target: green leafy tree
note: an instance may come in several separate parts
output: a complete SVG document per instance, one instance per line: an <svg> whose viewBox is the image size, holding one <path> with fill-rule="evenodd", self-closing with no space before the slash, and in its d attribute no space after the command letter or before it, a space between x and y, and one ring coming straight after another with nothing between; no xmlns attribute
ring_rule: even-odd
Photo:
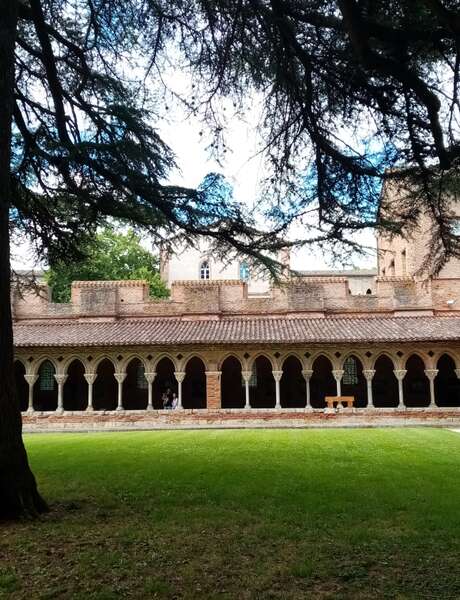
<svg viewBox="0 0 460 600"><path fill-rule="evenodd" d="M126 234L118 233L111 228L106 228L100 232L81 249L85 257L79 261L55 261L46 273L45 278L47 282L52 288L54 302L69 302L71 294L71 285L73 281L104 280L128 280L143 279L149 282L151 297L167 297L169 292L159 273L159 261L157 257L143 247L140 242L140 237L131 229Z"/></svg>

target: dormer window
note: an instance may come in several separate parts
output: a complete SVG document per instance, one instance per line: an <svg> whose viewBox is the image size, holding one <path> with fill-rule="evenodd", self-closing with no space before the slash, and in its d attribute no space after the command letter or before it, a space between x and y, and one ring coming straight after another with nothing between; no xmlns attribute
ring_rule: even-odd
<svg viewBox="0 0 460 600"><path fill-rule="evenodd" d="M203 280L209 280L210 278L210 270L209 261L205 260L201 262L200 269L200 279Z"/></svg>

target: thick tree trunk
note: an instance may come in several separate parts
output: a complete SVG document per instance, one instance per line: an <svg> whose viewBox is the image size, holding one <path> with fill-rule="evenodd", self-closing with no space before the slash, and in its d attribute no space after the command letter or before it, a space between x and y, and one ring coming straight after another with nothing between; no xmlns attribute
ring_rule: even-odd
<svg viewBox="0 0 460 600"><path fill-rule="evenodd" d="M16 395L13 365L13 338L10 293L9 209L11 202L11 176L10 171L12 116L14 83L14 50L17 22L17 0L3 0L0 20L0 204L0 518L16 517L25 514L34 516L47 510L47 505L38 493L34 476L31 472L22 438L22 423L19 405Z"/></svg>

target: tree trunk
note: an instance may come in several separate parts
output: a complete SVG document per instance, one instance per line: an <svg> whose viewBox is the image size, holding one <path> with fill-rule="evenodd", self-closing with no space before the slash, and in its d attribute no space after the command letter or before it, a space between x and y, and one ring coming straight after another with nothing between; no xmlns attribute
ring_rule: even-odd
<svg viewBox="0 0 460 600"><path fill-rule="evenodd" d="M38 492L34 476L30 469L22 437L22 423L19 403L16 396L13 363L13 338L10 287L9 210L11 202L12 185L10 169L11 149L12 114L14 95L14 51L17 23L17 0L3 0L2 5L2 12L0 20L0 203L0 518L18 517L25 514L34 516L47 510L47 505Z"/></svg>

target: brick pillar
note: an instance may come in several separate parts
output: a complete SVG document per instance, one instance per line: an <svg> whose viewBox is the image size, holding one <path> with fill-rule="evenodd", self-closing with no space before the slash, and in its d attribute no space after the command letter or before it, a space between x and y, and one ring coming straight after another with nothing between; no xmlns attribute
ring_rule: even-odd
<svg viewBox="0 0 460 600"><path fill-rule="evenodd" d="M221 409L221 371L206 371L206 382L207 404L208 409Z"/></svg>

